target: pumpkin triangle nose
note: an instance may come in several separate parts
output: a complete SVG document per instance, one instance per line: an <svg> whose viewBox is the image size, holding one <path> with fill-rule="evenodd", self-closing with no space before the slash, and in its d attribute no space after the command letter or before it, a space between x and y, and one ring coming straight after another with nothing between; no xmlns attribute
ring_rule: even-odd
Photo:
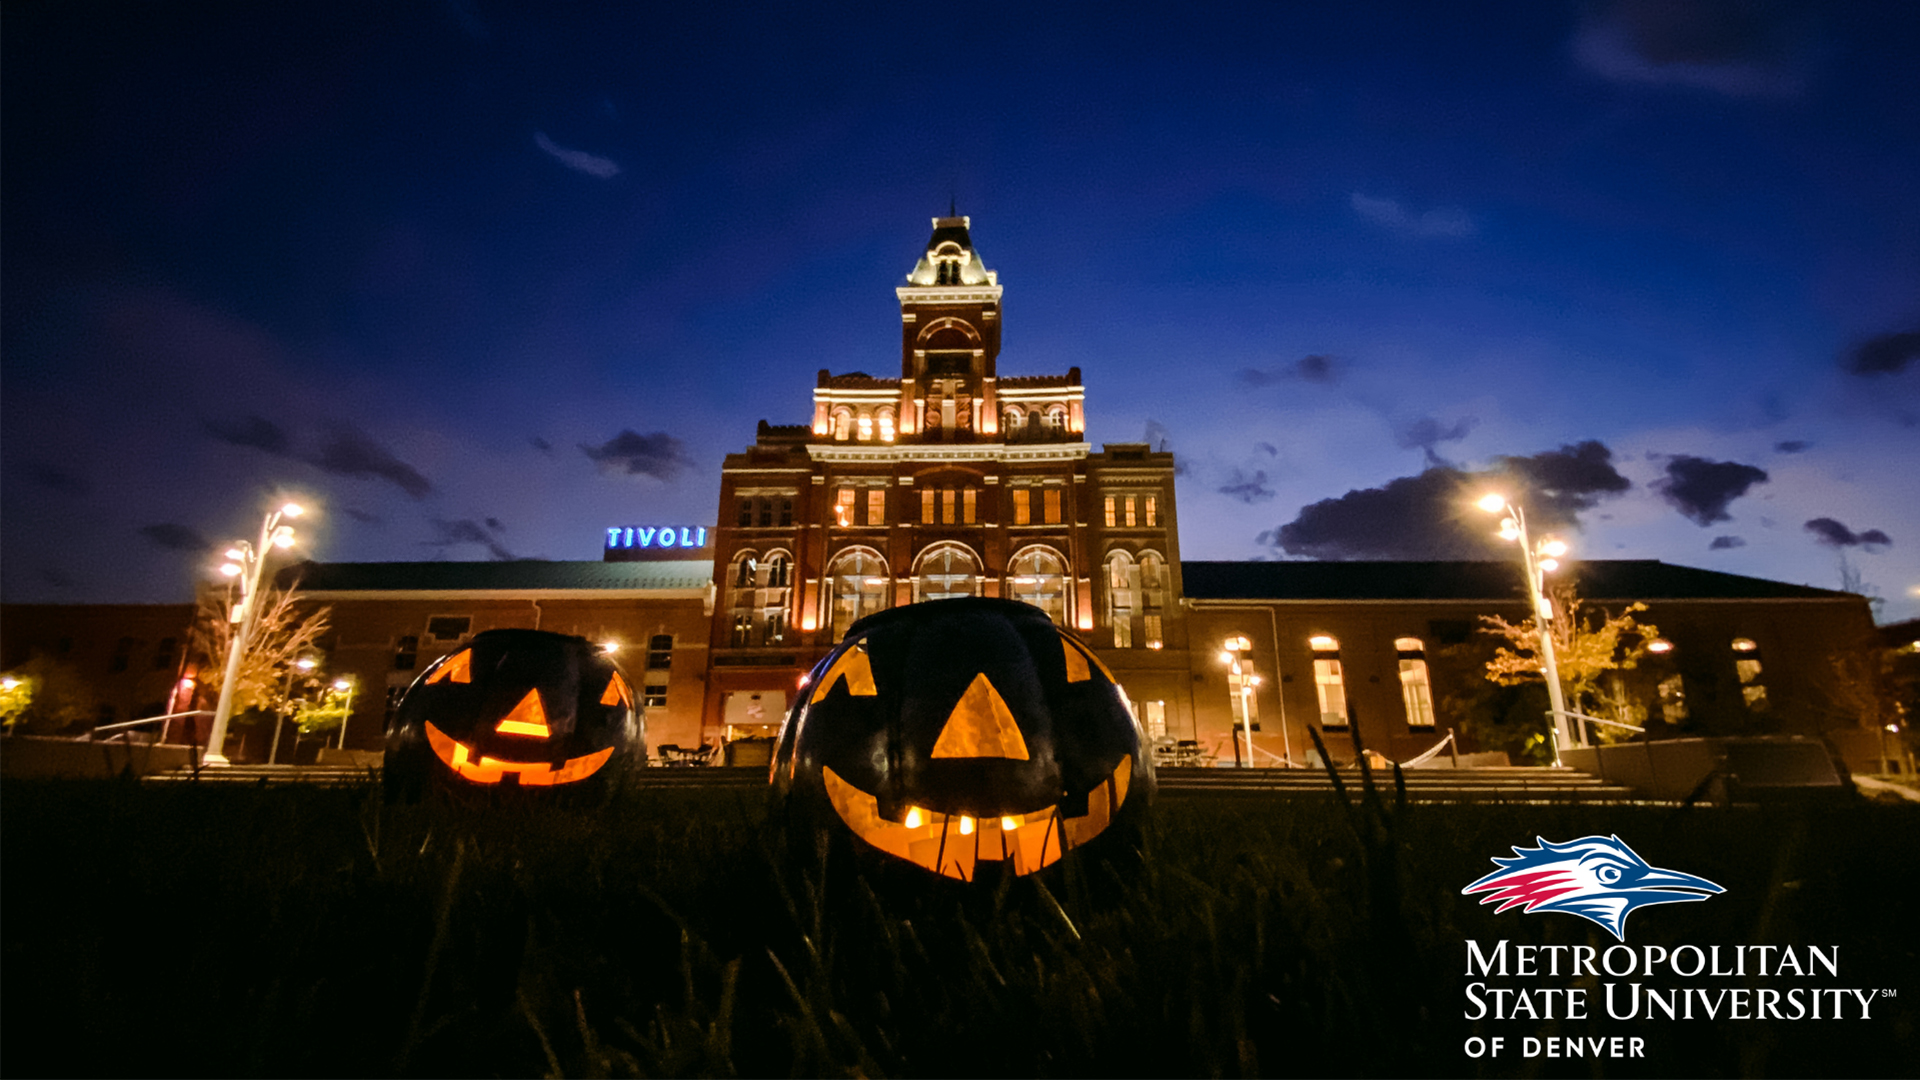
<svg viewBox="0 0 1920 1080"><path fill-rule="evenodd" d="M994 757L1028 761L1029 753L1016 721L1008 707L985 674L981 673L975 678L952 711L933 748L932 757L969 758Z"/></svg>
<svg viewBox="0 0 1920 1080"><path fill-rule="evenodd" d="M544 710L539 698L538 689L529 692L497 726L496 731L506 734L526 735L549 738L550 730Z"/></svg>

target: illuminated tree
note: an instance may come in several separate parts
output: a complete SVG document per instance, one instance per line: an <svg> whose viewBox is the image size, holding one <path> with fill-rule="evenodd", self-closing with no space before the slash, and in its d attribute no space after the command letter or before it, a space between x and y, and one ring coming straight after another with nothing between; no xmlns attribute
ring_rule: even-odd
<svg viewBox="0 0 1920 1080"><path fill-rule="evenodd" d="M1570 582L1554 584L1549 593L1556 616L1551 625L1561 687L1572 711L1644 726L1646 708L1629 694L1618 672L1635 668L1659 633L1656 626L1636 620L1635 613L1647 610L1644 603L1635 602L1617 614L1602 608L1587 608ZM1543 681L1539 648L1538 615L1516 624L1497 616L1481 616L1487 631L1503 641L1486 667L1487 679L1506 686ZM1630 737L1630 730L1606 725L1590 725L1598 742L1613 743ZM1547 718L1540 718L1544 733Z"/></svg>
<svg viewBox="0 0 1920 1080"><path fill-rule="evenodd" d="M0 684L0 720L9 734L27 731L45 734L55 734L97 723L101 701L93 686L70 665L45 654L38 653L8 673Z"/></svg>
<svg viewBox="0 0 1920 1080"><path fill-rule="evenodd" d="M235 711L256 710L281 716L293 714L297 691L304 692L311 681L294 665L302 656L318 651L318 642L330 628L330 607L306 608L295 586L263 592L259 599L262 606L239 667L235 687ZM219 694L225 675L224 660L231 645L235 624L229 619L229 599L223 594L210 593L202 595L194 629L195 648L209 662L203 667L201 689L210 696Z"/></svg>

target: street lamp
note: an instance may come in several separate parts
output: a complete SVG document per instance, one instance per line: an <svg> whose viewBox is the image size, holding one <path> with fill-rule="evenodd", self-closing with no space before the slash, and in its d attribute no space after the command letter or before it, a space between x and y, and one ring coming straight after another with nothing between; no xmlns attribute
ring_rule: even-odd
<svg viewBox="0 0 1920 1080"><path fill-rule="evenodd" d="M1250 643L1243 637L1234 637L1226 640L1221 657L1222 661L1228 664L1231 674L1238 682L1237 690L1241 706L1241 727L1246 749L1243 767L1254 768L1254 753L1251 725L1251 698L1254 688L1260 681L1259 677L1253 674L1250 660L1242 661L1241 653L1250 647ZM1236 756L1238 756L1238 742L1236 742Z"/></svg>
<svg viewBox="0 0 1920 1080"><path fill-rule="evenodd" d="M1529 594L1539 628L1541 656L1553 716L1552 737L1553 765L1561 766L1560 750L1563 745L1576 745L1570 725L1559 676L1551 625L1554 615L1551 603L1543 593L1543 575L1559 568L1558 560L1567 553L1567 545L1558 539L1548 538L1535 545L1528 535L1523 508L1492 492L1478 501L1479 508L1489 513L1504 513L1499 534L1502 539L1518 543Z"/></svg>
<svg viewBox="0 0 1920 1080"><path fill-rule="evenodd" d="M332 685L334 690L345 692L344 712L341 719L337 748L343 750L347 725L350 719L353 698L357 683L355 679L349 676L343 676L335 680Z"/></svg>
<svg viewBox="0 0 1920 1080"><path fill-rule="evenodd" d="M228 562L220 568L225 576L239 579L242 589L241 598L230 614L230 621L235 623L227 663L202 765L225 766L231 764L222 751L233 707L234 691L243 655L258 617L257 595L267 555L273 547L288 548L294 543L294 529L281 523L282 518L297 518L305 511L299 505L289 502L266 515L257 546L241 540L225 553Z"/></svg>

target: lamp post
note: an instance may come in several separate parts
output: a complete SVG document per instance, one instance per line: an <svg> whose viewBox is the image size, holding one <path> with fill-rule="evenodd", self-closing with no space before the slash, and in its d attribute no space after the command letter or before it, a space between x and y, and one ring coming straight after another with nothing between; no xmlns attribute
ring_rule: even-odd
<svg viewBox="0 0 1920 1080"><path fill-rule="evenodd" d="M1240 653L1248 647L1244 638L1230 638L1224 645L1222 660L1229 665L1230 673L1239 680L1237 691L1241 706L1240 727L1246 750L1242 767L1254 768L1254 752L1251 728L1251 698L1253 687L1259 683L1259 676L1252 674L1250 661L1243 662ZM1236 739L1236 757L1239 756L1239 741Z"/></svg>
<svg viewBox="0 0 1920 1080"><path fill-rule="evenodd" d="M289 548L295 540L292 526L282 524L282 519L298 517L305 511L299 505L290 502L266 514L257 547L242 540L225 553L229 561L220 569L227 577L239 579L242 590L240 601L230 614L230 621L235 624L223 680L202 765L225 766L231 764L222 751L233 707L235 685L248 640L257 621L259 585L267 554L272 547Z"/></svg>
<svg viewBox="0 0 1920 1080"><path fill-rule="evenodd" d="M344 706L345 711L341 719L337 748L343 750L347 725L350 719L353 698L358 682L352 677L344 676L335 680L332 685L335 691L344 691L346 695Z"/></svg>
<svg viewBox="0 0 1920 1080"><path fill-rule="evenodd" d="M302 657L293 662L287 671L285 691L283 695L283 707L291 705L291 688L294 677L295 669L304 674L310 674L317 665L317 661L310 657ZM277 763L277 750L280 743L283 728L288 716L276 712L274 730L271 743L268 765ZM296 736L295 752L297 758L298 737Z"/></svg>
<svg viewBox="0 0 1920 1080"><path fill-rule="evenodd" d="M1544 574L1558 568L1558 559L1566 553L1567 545L1560 540L1548 538L1535 545L1529 537L1522 508L1498 494L1488 494L1476 504L1488 513L1505 513L1499 535L1518 544L1529 594L1539 630L1542 665L1549 695L1553 722L1551 733L1554 766L1561 766L1560 750L1563 745L1577 745L1574 739L1560 681L1551 625L1554 617L1551 603L1543 592Z"/></svg>

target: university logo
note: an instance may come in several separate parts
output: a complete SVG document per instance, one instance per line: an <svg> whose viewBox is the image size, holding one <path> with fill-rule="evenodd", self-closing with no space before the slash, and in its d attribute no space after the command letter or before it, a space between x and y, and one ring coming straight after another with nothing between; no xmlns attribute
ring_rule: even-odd
<svg viewBox="0 0 1920 1080"><path fill-rule="evenodd" d="M1553 843L1537 837L1538 848L1513 847L1515 858L1491 858L1501 869L1480 878L1462 890L1463 895L1482 894L1480 904L1499 903L1498 913L1520 904L1525 912L1554 911L1577 915L1601 925L1623 943L1625 918L1636 908L1654 904L1704 900L1725 890L1720 886L1701 877L1651 866L1617 837L1591 836L1564 843Z"/></svg>

